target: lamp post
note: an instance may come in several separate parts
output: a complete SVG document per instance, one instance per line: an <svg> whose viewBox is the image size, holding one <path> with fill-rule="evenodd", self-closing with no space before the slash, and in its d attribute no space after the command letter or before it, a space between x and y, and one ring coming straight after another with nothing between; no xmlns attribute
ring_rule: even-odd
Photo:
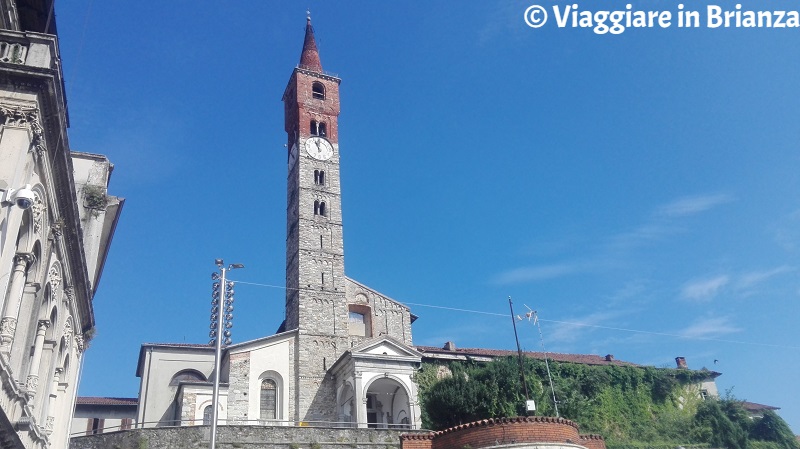
<svg viewBox="0 0 800 449"><path fill-rule="evenodd" d="M233 291L234 282L226 282L227 271L234 269L244 268L243 264L230 264L226 269L222 259L216 259L215 263L219 269L219 273L213 271L211 322L209 335L211 338L210 345L215 345L215 358L214 379L212 401L210 448L215 449L217 432L219 391L222 344L228 345L232 342L230 340L233 315L234 289Z"/></svg>

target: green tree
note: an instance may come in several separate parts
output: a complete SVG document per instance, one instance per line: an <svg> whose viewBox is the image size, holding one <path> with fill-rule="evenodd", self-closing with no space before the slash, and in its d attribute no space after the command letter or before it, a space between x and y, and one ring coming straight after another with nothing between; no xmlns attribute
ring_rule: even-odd
<svg viewBox="0 0 800 449"><path fill-rule="evenodd" d="M750 435L752 439L758 440L775 442L785 449L800 449L800 445L786 422L773 411L769 410L764 413L762 418L756 420L754 424L751 426Z"/></svg>
<svg viewBox="0 0 800 449"><path fill-rule="evenodd" d="M430 388L424 401L431 427L435 429L442 429L469 422L489 417L488 404L494 399L483 384L472 379L468 379L463 373L457 373L438 382Z"/></svg>
<svg viewBox="0 0 800 449"><path fill-rule="evenodd" d="M748 449L748 434L747 429L743 428L738 418L738 411L735 401L729 399L721 400L709 399L700 404L694 419L693 437L701 442L706 442L715 447L730 449Z"/></svg>

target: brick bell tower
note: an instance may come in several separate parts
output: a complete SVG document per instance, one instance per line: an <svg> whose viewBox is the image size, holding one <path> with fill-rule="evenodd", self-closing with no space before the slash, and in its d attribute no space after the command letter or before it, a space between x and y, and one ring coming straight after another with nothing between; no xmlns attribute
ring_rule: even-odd
<svg viewBox="0 0 800 449"><path fill-rule="evenodd" d="M285 330L298 330L295 351L295 371L294 388L290 390L290 414L300 421L336 421L336 388L330 376L326 376L327 370L348 346L348 311L345 294L345 288L338 136L339 94L340 79L323 72L311 22L310 15L307 19L304 42L299 64L293 71L283 96L288 153L287 204L286 303Z"/></svg>

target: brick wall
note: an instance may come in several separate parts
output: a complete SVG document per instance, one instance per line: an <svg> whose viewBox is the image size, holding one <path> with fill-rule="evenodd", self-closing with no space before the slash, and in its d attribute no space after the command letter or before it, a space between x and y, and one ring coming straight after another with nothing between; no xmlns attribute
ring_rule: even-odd
<svg viewBox="0 0 800 449"><path fill-rule="evenodd" d="M401 449L460 449L466 447L477 449L511 444L534 443L544 443L558 446L577 447L583 446L589 449L605 449L605 443L600 435L579 435L577 423L562 418L542 417L517 417L513 418L489 419L466 424L430 434L410 434L401 436Z"/></svg>
<svg viewBox="0 0 800 449"><path fill-rule="evenodd" d="M432 449L433 440L435 435L434 433L429 433L427 434L404 434L400 436L401 444L401 449Z"/></svg>
<svg viewBox="0 0 800 449"><path fill-rule="evenodd" d="M581 445L589 449L606 449L605 443L603 437L599 435L593 434L587 435L581 435Z"/></svg>

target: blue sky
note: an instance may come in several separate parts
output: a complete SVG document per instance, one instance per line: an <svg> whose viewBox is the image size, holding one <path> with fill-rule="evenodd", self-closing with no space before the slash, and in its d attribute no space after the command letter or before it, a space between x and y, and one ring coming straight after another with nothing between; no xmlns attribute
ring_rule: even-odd
<svg viewBox="0 0 800 449"><path fill-rule="evenodd" d="M526 26L522 14L532 2L312 2L310 6L324 69L342 77L340 131L346 275L413 307L415 344L440 346L450 339L461 347L513 348L507 298L511 295L519 312L527 305L538 311L548 351L598 354L654 366L674 366L674 356L685 356L690 367L722 371L718 386L742 399L776 406L795 431L800 432L799 384L800 240L800 41L796 29L629 29L619 35L597 35L589 29ZM115 164L111 192L127 199L95 302L97 334L86 354L80 395L136 397L135 363L142 342L207 342L213 259L245 263L234 279L273 287L238 284L234 341L243 341L274 333L283 318L285 249L286 155L281 95L301 53L306 6L286 2L126 1L64 0L56 5L71 124L72 150L107 154ZM533 350L541 347L534 327L525 322L520 329L523 347ZM679 1L634 2L635 8L676 10ZM773 0L767 6L783 10L797 4ZM744 9L767 8L766 2L748 1ZM624 8L624 1L603 2L608 8Z"/></svg>

